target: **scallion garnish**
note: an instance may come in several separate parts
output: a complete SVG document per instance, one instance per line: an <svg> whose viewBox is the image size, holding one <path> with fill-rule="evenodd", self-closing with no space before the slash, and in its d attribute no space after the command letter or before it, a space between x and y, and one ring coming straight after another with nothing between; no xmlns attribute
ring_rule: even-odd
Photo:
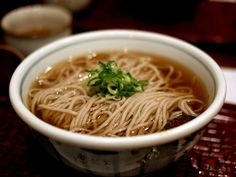
<svg viewBox="0 0 236 177"><path fill-rule="evenodd" d="M144 91L144 87L148 84L148 80L136 80L129 72L123 71L120 68L114 61L109 61L108 63L104 63L100 61L99 62L99 68L94 70L89 70L89 80L87 84L93 93L98 93L108 98L117 100L122 99L120 98L124 96L126 97L130 96L137 92L141 92Z"/></svg>

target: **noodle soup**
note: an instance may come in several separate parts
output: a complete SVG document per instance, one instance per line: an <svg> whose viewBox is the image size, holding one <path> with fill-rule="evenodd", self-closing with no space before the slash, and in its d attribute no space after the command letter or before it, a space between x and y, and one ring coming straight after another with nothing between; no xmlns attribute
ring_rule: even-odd
<svg viewBox="0 0 236 177"><path fill-rule="evenodd" d="M29 108L36 116L53 125L70 131L85 134L104 136L131 136L148 134L158 132L175 127L193 119L200 114L207 108L208 102L208 94L204 85L199 78L196 77L194 73L179 64L160 56L134 51L107 51L80 56L73 59L66 60L48 68L45 72L38 76L36 80L33 84L29 93L28 102ZM90 78L90 70L98 70L99 62L107 63L110 61L115 62L122 72L129 74L138 81L147 81L147 84L143 86L143 90L136 92L129 96L122 96L118 98L92 91L88 85ZM119 89L113 85L114 89Z"/></svg>
<svg viewBox="0 0 236 177"><path fill-rule="evenodd" d="M203 51L181 40L165 35L149 32L130 30L104 30L77 34L47 45L25 58L17 68L12 77L9 89L9 95L13 108L19 116L34 132L34 136L39 142L51 155L67 165L91 176L146 176L163 168L174 161L178 160L186 151L193 147L201 136L206 126L220 110L224 102L226 87L222 71L212 58Z"/></svg>

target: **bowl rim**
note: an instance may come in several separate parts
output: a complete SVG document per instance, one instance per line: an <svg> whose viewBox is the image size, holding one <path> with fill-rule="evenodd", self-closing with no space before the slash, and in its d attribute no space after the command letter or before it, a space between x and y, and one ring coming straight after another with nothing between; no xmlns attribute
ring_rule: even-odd
<svg viewBox="0 0 236 177"><path fill-rule="evenodd" d="M28 56L16 69L12 76L9 87L10 100L14 109L21 119L32 128L38 132L54 140L70 144L78 147L96 150L118 151L130 149L135 149L155 146L171 142L189 135L201 129L209 123L220 110L224 103L226 92L226 83L222 71L216 62L207 54L203 51L189 43L177 38L163 34L152 32L137 30L130 30L112 29L110 30L100 30L81 33L70 36L51 43L37 50ZM198 56L201 60L211 72L214 77L214 82L218 87L216 90L215 97L208 109L196 118L180 126L168 130L150 134L130 137L105 137L73 133L56 127L45 122L33 115L23 103L19 89L22 81L22 77L30 65L46 53L76 41L85 40L96 38L109 38L113 36L121 36L129 38L146 38L158 40L163 40L187 51L191 51L191 54Z"/></svg>

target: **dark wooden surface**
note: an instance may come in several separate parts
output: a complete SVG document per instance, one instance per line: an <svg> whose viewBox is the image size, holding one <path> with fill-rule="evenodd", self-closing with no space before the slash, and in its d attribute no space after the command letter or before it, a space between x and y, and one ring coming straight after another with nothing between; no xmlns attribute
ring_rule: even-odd
<svg viewBox="0 0 236 177"><path fill-rule="evenodd" d="M220 66L236 67L236 4L232 3L221 3L198 0L193 1L179 0L178 3L169 1L167 3L151 0L140 1L130 0L102 0L104 1L93 0L90 6L82 11L74 14L73 29L74 33L103 29L136 29L157 32L170 35L187 41L197 46L209 54L218 62ZM85 175L73 170L56 161L48 155L32 137L29 129L19 118L11 107L8 96L8 85L11 74L20 61L0 60L1 85L0 96L0 177L40 177L63 176L72 177ZM216 176L236 176L236 111L236 106L225 104L221 111L208 126L205 134L194 148L177 162L162 171L158 172L159 176L171 177ZM43 2L36 0L18 0L12 1L0 0L0 18L11 9L24 5ZM1 30L1 42L3 33Z"/></svg>

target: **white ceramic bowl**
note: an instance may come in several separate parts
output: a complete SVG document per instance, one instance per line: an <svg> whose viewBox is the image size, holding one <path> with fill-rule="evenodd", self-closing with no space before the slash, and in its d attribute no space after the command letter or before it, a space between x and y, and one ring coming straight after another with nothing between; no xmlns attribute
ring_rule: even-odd
<svg viewBox="0 0 236 177"><path fill-rule="evenodd" d="M160 34L140 31L124 30L105 30L85 33L72 36L52 43L38 50L26 58L19 66L13 74L10 85L10 99L15 110L24 122L35 131L37 136L44 146L51 147L50 152L54 149L57 153L59 158L66 164L84 172L105 176L113 176L118 174L121 176L133 176L149 174L161 168L178 159L183 153L194 145L201 135L205 126L211 121L221 108L224 102L226 90L226 84L221 70L211 57L199 49L181 40ZM76 56L87 53L114 49L119 50L125 49L141 51L161 55L177 61L193 71L206 85L209 96L209 106L205 112L193 120L178 127L161 132L142 136L113 138L115 137L103 137L77 134L57 128L44 122L31 113L26 106L26 99L28 90L35 77L40 73L48 66L70 57Z"/></svg>
<svg viewBox="0 0 236 177"><path fill-rule="evenodd" d="M61 7L50 5L45 5L38 4L34 5L31 5L18 8L11 11L4 16L1 22L2 29L4 30L6 43L13 47L17 48L27 55L32 52L38 48L55 40L69 35L71 34L71 29L72 17L71 13L67 10Z"/></svg>

